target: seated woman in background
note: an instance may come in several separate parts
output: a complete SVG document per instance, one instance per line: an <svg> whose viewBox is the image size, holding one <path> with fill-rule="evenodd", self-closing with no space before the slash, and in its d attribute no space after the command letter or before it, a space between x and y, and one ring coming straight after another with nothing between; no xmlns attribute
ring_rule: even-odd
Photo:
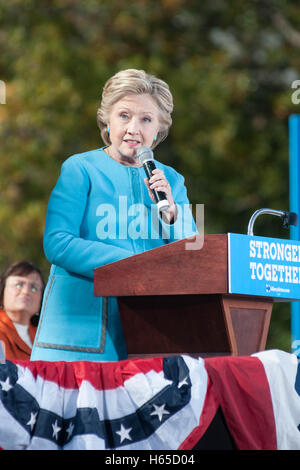
<svg viewBox="0 0 300 470"><path fill-rule="evenodd" d="M0 281L0 339L6 360L29 360L36 331L37 318L40 311L42 298L45 284L42 274L38 268L28 261L23 261L12 264L1 276Z"/></svg>

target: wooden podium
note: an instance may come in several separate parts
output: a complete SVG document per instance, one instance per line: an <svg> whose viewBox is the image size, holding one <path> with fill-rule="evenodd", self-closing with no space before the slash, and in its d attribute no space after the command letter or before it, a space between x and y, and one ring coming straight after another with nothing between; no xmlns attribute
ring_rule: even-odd
<svg viewBox="0 0 300 470"><path fill-rule="evenodd" d="M186 249L186 243L191 240L182 240L97 268L94 277L94 291L96 296L117 296L129 358L138 357L149 357L187 354L196 357L204 357L222 355L249 355L265 348L273 302L273 298L228 294L228 243L226 234L205 235L203 248L199 250Z"/></svg>

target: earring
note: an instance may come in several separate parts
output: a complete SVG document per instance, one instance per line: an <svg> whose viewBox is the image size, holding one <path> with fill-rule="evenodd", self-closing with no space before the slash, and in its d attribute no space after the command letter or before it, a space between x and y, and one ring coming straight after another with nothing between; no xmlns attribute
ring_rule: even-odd
<svg viewBox="0 0 300 470"><path fill-rule="evenodd" d="M108 126L107 128L107 132L109 135L110 132L110 128Z"/></svg>
<svg viewBox="0 0 300 470"><path fill-rule="evenodd" d="M155 143L157 139L157 135L155 135L153 140L154 140Z"/></svg>

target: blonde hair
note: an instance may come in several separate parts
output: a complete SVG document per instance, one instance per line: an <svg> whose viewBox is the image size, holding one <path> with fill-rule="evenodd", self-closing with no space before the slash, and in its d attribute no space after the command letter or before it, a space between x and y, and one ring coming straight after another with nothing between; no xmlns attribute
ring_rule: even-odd
<svg viewBox="0 0 300 470"><path fill-rule="evenodd" d="M169 129L172 123L171 114L173 110L173 98L168 85L162 80L153 75L147 74L144 70L128 69L119 72L109 79L103 88L101 104L97 111L97 123L100 130L101 136L106 145L110 145L109 135L107 131L107 125L111 109L114 104L128 94L149 94L154 100L160 111L159 115L160 127L155 143L152 146L153 148L161 142L167 137Z"/></svg>

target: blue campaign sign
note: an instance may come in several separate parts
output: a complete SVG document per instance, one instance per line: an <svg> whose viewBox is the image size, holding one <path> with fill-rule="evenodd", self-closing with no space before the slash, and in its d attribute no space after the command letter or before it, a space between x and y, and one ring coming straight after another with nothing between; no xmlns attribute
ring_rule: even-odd
<svg viewBox="0 0 300 470"><path fill-rule="evenodd" d="M228 287L229 293L260 296L289 300L300 300L300 241L294 240L288 240L228 233Z"/></svg>

